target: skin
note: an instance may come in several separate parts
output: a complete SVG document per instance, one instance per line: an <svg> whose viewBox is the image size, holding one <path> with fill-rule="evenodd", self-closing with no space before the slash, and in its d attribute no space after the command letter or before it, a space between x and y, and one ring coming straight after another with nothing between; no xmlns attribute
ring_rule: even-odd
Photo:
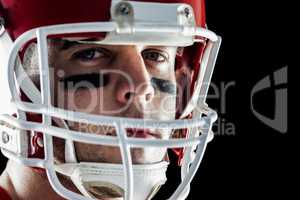
<svg viewBox="0 0 300 200"><path fill-rule="evenodd" d="M49 61L53 76L53 104L58 107L75 111L113 116L148 119L174 119L176 103L176 84L177 74L175 74L174 65L177 48L171 47L137 46L120 46L89 44L67 44L61 40L54 40L49 43ZM9 161L5 170L0 178L0 185L9 193L13 200L20 199L63 199L54 192L44 174L37 173L30 168ZM86 144L75 142L75 148L78 161L91 162L122 163L119 147ZM149 148L136 148L131 150L132 159L134 164L159 162L163 160L167 149ZM116 135L114 128L89 124L83 124L71 122L67 122L70 129L85 132L89 134ZM64 142L58 138L54 138L54 152L57 163L64 162ZM170 138L170 133L157 129L151 131L156 135L147 135L146 138ZM60 178L64 185L74 191L78 190L64 177ZM128 133L128 137L142 137L137 135ZM103 73L106 69L111 71ZM83 83L80 88L76 86ZM99 75L101 80L99 84Z"/></svg>
<svg viewBox="0 0 300 200"><path fill-rule="evenodd" d="M175 115L174 111L176 106L176 79L174 69L174 62L177 48L167 47L133 46L123 46L84 44L76 45L65 48L61 41L55 41L50 49L50 57L55 58L51 64L53 66L55 79L55 96L58 101L54 103L59 107L80 112L87 112L92 114L135 118L154 119L174 119ZM83 143L75 143L75 147L78 161L91 162L120 163L123 161L118 147L105 146L101 145L94 145ZM165 155L165 149L159 148L136 148L131 150L133 164L152 163L161 161ZM90 124L68 123L71 130L78 130L96 134L117 136L113 127L98 126ZM160 130L151 130L156 136L146 136L150 138L166 138L170 136ZM162 102L169 106L169 110L162 106Z"/></svg>

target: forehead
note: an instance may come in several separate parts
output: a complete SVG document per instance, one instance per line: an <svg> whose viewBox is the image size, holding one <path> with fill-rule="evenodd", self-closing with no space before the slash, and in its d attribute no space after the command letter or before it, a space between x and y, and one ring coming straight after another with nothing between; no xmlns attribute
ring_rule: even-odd
<svg viewBox="0 0 300 200"><path fill-rule="evenodd" d="M56 38L54 39L49 39L48 43L50 47L55 49L56 50L61 51L65 51L83 47L95 47L99 46L107 48L111 50L120 51L126 50L124 51L126 51L130 49L134 49L142 51L144 49L154 48L170 52L172 52L177 49L177 47L171 46L166 46L140 45L142 44L137 45L131 44L133 45L122 45L114 44L116 45L106 44L100 43L99 40L92 38L71 38L73 39L67 38Z"/></svg>

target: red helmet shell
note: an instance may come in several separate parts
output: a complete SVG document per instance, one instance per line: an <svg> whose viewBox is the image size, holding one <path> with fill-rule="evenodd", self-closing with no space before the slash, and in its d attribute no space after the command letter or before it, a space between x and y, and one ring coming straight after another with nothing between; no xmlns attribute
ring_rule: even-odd
<svg viewBox="0 0 300 200"><path fill-rule="evenodd" d="M0 0L0 15L5 19L5 26L13 40L23 33L33 28L36 28L42 26L71 23L106 21L110 20L110 14L111 0L91 0L87 1L79 0L66 1L58 0ZM190 5L193 7L196 18L196 22L198 26L205 27L205 11L204 0L137 0L143 2L179 3L185 3Z"/></svg>

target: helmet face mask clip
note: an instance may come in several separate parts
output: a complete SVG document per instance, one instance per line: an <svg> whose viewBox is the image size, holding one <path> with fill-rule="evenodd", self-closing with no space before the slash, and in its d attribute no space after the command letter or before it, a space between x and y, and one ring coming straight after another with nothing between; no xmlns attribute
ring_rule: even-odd
<svg viewBox="0 0 300 200"><path fill-rule="evenodd" d="M29 4L37 3L44 12L38 20L30 17L37 12L21 1L19 6L12 9L13 16L2 10L8 10L10 5L4 0L0 5L0 19L9 18L8 23L0 27L0 54L4 56L0 60L0 82L5 92L4 103L0 108L0 146L3 154L9 158L30 167L44 169L52 188L61 196L68 199L134 199L138 200L151 199L166 181L166 172L168 167L167 150L173 150L180 156L181 170L181 183L169 199L185 199L190 191L189 186L200 164L208 142L213 138L212 125L217 118L217 113L206 105L206 97L221 41L220 37L206 28L204 8L204 2L198 3L191 1L162 2L140 1L93 1L83 12L82 1L74 1L73 10L63 12L63 8L58 8L56 16L51 15L55 9L35 0L31 0ZM29 11L33 12L26 23L17 16ZM97 6L104 12L99 13Z"/></svg>

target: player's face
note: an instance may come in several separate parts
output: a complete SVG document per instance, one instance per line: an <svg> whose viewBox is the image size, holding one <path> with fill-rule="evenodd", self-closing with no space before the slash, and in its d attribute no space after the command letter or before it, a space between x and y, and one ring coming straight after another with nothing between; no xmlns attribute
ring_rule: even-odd
<svg viewBox="0 0 300 200"><path fill-rule="evenodd" d="M91 114L149 119L175 119L176 95L176 82L174 66L176 51L176 47L150 46L82 44L73 41L61 40L52 40L49 50L49 63L54 72L54 104L59 107L75 111L86 112ZM119 148L110 146L94 145L82 143L75 143L77 157L79 161L121 163L121 158ZM147 163L158 162L163 159L166 150L161 148L136 148L131 150L133 163ZM91 125L88 122L83 124L68 122L70 129L97 134L111 135L115 136L117 131L112 127ZM170 137L170 131L163 131L160 129L128 129L127 133L129 137L136 137L158 139Z"/></svg>

